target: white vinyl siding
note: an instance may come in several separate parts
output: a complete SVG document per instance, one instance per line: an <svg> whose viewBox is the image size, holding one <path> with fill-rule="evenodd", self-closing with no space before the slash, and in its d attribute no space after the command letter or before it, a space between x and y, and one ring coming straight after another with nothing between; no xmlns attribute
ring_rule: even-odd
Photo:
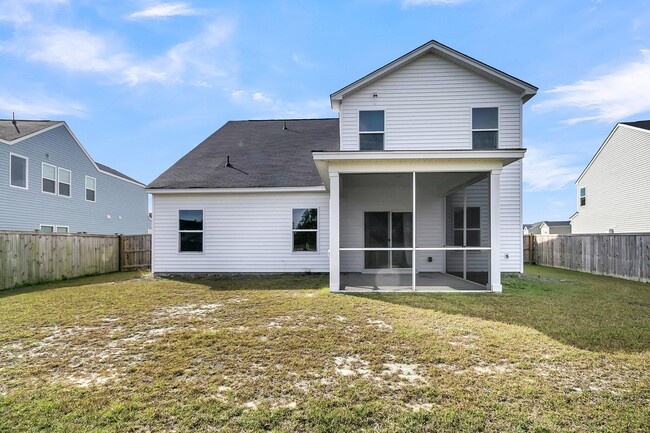
<svg viewBox="0 0 650 433"><path fill-rule="evenodd" d="M153 205L153 271L159 273L187 272L206 273L233 272L253 273L274 272L328 272L329 228L329 197L327 193L296 193L188 194L154 194ZM178 253L178 212L182 209L203 209L203 255ZM311 209L318 209L318 251L307 254L293 252L292 209Z"/></svg>
<svg viewBox="0 0 650 433"><path fill-rule="evenodd" d="M515 162L503 168L501 175L500 220L500 240L501 272L523 272L523 241L521 229L523 224L522 211L522 161L515 161Z"/></svg>
<svg viewBox="0 0 650 433"><path fill-rule="evenodd" d="M650 165L650 131L640 129L619 124L576 185L577 215L571 220L572 234L596 233L635 233L645 233L650 232ZM580 206L580 188L586 188L586 205Z"/></svg>
<svg viewBox="0 0 650 433"><path fill-rule="evenodd" d="M415 150L472 149L471 109L478 107L499 107L499 148L521 148L521 96L492 81L437 56L428 54L397 70L391 74L345 97L341 106L341 150L358 150L359 110L385 110L385 127L384 150L410 149Z"/></svg>

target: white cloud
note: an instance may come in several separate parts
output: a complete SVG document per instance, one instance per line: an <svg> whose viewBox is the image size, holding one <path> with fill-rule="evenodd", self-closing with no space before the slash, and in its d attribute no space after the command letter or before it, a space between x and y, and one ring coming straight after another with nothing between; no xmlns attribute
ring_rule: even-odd
<svg viewBox="0 0 650 433"><path fill-rule="evenodd" d="M556 154L537 148L529 148L523 161L523 179L526 192L541 191L552 191L562 189L568 184L574 182L582 171L582 167L575 165L571 162L574 158L569 155Z"/></svg>
<svg viewBox="0 0 650 433"><path fill-rule="evenodd" d="M304 68L312 68L316 66L315 63L309 62L311 61L306 60L297 54L295 52L292 56L292 59L297 66Z"/></svg>
<svg viewBox="0 0 650 433"><path fill-rule="evenodd" d="M254 118L263 118L267 117L284 118L304 118L327 117L332 115L328 98L302 101L286 101L279 98L273 98L269 95L260 91L250 91L238 89L240 90L228 91L231 99L236 104L248 107Z"/></svg>
<svg viewBox="0 0 650 433"><path fill-rule="evenodd" d="M198 15L200 12L193 8L187 3L160 3L143 10L138 11L133 13L128 16L129 19L141 19L164 18L176 16L187 16Z"/></svg>
<svg viewBox="0 0 650 433"><path fill-rule="evenodd" d="M550 95L549 99L533 106L533 110L543 112L565 108L570 108L584 110L584 115L570 117L563 122L570 125L586 121L595 121L612 122L627 119L644 112L650 110L650 50L642 50L640 61L631 62L608 74L588 80L581 80L573 84L556 87L545 93Z"/></svg>
<svg viewBox="0 0 650 433"><path fill-rule="evenodd" d="M8 0L4 1L0 1L0 22L8 22L19 25L27 23L34 19L30 10L30 6L35 5L39 5L40 8L46 7L50 5L54 5L67 3L67 0L23 0L19 1L13 0Z"/></svg>
<svg viewBox="0 0 650 433"><path fill-rule="evenodd" d="M42 95L36 95L20 98L2 93L0 93L0 112L8 113L0 117L10 117L9 114L15 112L17 118L25 119L34 118L53 118L63 116L85 117L87 111L84 105L76 102L60 100Z"/></svg>
<svg viewBox="0 0 650 433"><path fill-rule="evenodd" d="M0 44L0 52L11 53L31 61L37 62L74 72L93 73L104 75L111 81L133 86L148 82L197 84L203 87L210 86L209 80L218 77L224 77L228 74L216 65L225 63L218 51L234 30L234 24L227 22L213 22L194 38L174 45L163 54L147 59L141 58L121 48L121 42L111 35L100 35L81 30L57 27L35 29L31 28L16 34L13 40Z"/></svg>
<svg viewBox="0 0 650 433"><path fill-rule="evenodd" d="M406 7L415 6L427 6L448 5L453 5L462 3L468 0L402 0L402 6Z"/></svg>

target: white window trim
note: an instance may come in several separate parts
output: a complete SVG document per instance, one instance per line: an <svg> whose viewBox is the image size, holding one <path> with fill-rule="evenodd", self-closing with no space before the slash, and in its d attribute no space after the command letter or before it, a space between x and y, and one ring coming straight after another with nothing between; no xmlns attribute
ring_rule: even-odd
<svg viewBox="0 0 650 433"><path fill-rule="evenodd" d="M55 228L55 233L64 234L69 234L70 232L69 226L61 225L57 225ZM67 231L62 233L57 231L60 228L66 228Z"/></svg>
<svg viewBox="0 0 650 433"><path fill-rule="evenodd" d="M371 109L367 109L359 110L357 114L357 124L358 134L357 139L358 143L358 148L361 152L361 135L370 134L377 134L381 133L383 136L383 149L381 150L386 150L386 108L374 107ZM371 111L382 111L384 114L383 128L380 132L379 130L375 131L360 131L360 125L361 121L360 120L361 112L368 112Z"/></svg>
<svg viewBox="0 0 650 433"><path fill-rule="evenodd" d="M86 202L96 203L97 201L97 178L86 175L84 179L84 198ZM91 188L87 188L87 184L86 183L89 178L94 180L95 188L94 190L95 194L95 200L88 200L87 197L86 190L90 189Z"/></svg>
<svg viewBox="0 0 650 433"><path fill-rule="evenodd" d="M69 198L73 197L72 196L72 172L71 170L60 167L58 167L57 172L57 194L62 197ZM70 194L68 195L62 195L60 192L59 183L63 183L68 185L69 187ZM60 174L61 170L69 172L69 183L61 182L61 178Z"/></svg>
<svg viewBox="0 0 650 433"><path fill-rule="evenodd" d="M470 107L469 111L470 121L469 125L470 129L469 135L470 149L474 149L473 138L473 132L492 131L497 131L497 144L496 149L500 149L501 130L500 119L501 110L501 106L497 105L489 104L484 105L474 105ZM473 129L473 109L477 109L479 108L497 108L497 128L485 129Z"/></svg>
<svg viewBox="0 0 650 433"><path fill-rule="evenodd" d="M42 231L42 229L44 226L48 227L52 227L52 232L50 233L54 233L56 229L56 225L50 224L39 224L39 231ZM46 232L49 233L51 232Z"/></svg>
<svg viewBox="0 0 650 433"><path fill-rule="evenodd" d="M47 194L53 195L57 195L58 191L58 167L54 165L48 163L42 162L41 175L41 192ZM54 181L55 188L55 192L49 192L44 190L43 187L43 180L45 179ZM45 178L44 175L44 171L43 169L45 166L49 166L54 168L54 175L55 173L54 179Z"/></svg>
<svg viewBox="0 0 650 433"><path fill-rule="evenodd" d="M586 186L582 186L584 187L579 187L578 192L578 207L586 207L586 199L587 195L586 190ZM584 198L585 200L585 204L582 204L582 199ZM583 188L585 192L584 196L583 197L582 192Z"/></svg>
<svg viewBox="0 0 650 433"><path fill-rule="evenodd" d="M318 254L320 246L320 238L319 234L320 230L320 219L321 211L319 207L314 207L306 206L304 207L299 207L291 208L290 219L290 253L293 254L303 255L304 254ZM317 228L315 229L293 229L293 211L296 209L316 209L317 213L317 220L316 218ZM313 251L299 251L294 250L294 243L293 236L295 232L316 232L316 249Z"/></svg>
<svg viewBox="0 0 650 433"><path fill-rule="evenodd" d="M177 248L178 254L187 255L205 255L205 242L206 238L205 234L205 210L202 208L184 208L178 209L177 216ZM203 230L180 230L180 211L184 210L191 211L201 211L203 220ZM202 251L181 251L181 233L203 233L202 244Z"/></svg>
<svg viewBox="0 0 650 433"><path fill-rule="evenodd" d="M21 155L9 152L9 186L13 188L24 190L29 190L29 158ZM12 182L11 175L11 168L12 163L11 162L12 156L13 156L26 160L25 183L25 187L18 186L12 185L11 180Z"/></svg>

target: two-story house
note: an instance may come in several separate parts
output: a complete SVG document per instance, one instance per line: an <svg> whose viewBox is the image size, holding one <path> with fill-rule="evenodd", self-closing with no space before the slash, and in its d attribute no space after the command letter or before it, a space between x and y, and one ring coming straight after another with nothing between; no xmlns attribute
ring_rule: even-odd
<svg viewBox="0 0 650 433"><path fill-rule="evenodd" d="M572 232L576 234L597 233L650 233L650 188L650 119L632 122L621 122L616 125L576 181L576 212L571 218Z"/></svg>
<svg viewBox="0 0 650 433"><path fill-rule="evenodd" d="M228 122L146 187L153 197L153 270L155 274L196 273L330 272L330 290L501 290L500 272L522 272L522 144L522 105L536 93L537 88L433 40L330 95L331 105L340 117L329 119L246 121Z"/></svg>
<svg viewBox="0 0 650 433"><path fill-rule="evenodd" d="M0 230L25 231L39 230L43 232L107 234L147 234L149 224L147 195L143 184L109 167L95 162L77 139L64 121L0 120Z"/></svg>

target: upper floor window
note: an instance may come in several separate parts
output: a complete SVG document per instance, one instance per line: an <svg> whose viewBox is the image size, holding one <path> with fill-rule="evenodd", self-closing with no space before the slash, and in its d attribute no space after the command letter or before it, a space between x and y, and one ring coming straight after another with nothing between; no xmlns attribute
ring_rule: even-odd
<svg viewBox="0 0 650 433"><path fill-rule="evenodd" d="M71 171L63 168L58 168L58 194L62 196L71 197Z"/></svg>
<svg viewBox="0 0 650 433"><path fill-rule="evenodd" d="M96 202L96 179L92 177L88 176L85 176L85 197L86 201Z"/></svg>
<svg viewBox="0 0 650 433"><path fill-rule="evenodd" d="M203 252L203 210L179 210L179 252Z"/></svg>
<svg viewBox="0 0 650 433"><path fill-rule="evenodd" d="M293 209L292 221L293 247L293 252L302 251L309 251L313 252L317 251L318 223L318 212L316 208L306 209Z"/></svg>
<svg viewBox="0 0 650 433"><path fill-rule="evenodd" d="M580 190L580 196L579 198L580 206L585 206L586 204L586 187L581 187Z"/></svg>
<svg viewBox="0 0 650 433"><path fill-rule="evenodd" d="M359 149L363 151L384 150L384 110L374 110L372 111L359 111Z"/></svg>
<svg viewBox="0 0 650 433"><path fill-rule="evenodd" d="M14 187L26 189L28 188L28 159L15 154L10 154L10 185Z"/></svg>
<svg viewBox="0 0 650 433"><path fill-rule="evenodd" d="M488 108L472 108L472 148L476 150L487 149L498 149L498 129L499 125L498 118L498 107L490 107Z"/></svg>
<svg viewBox="0 0 650 433"><path fill-rule="evenodd" d="M56 194L57 184L57 167L46 163L42 163L42 192L53 194Z"/></svg>

